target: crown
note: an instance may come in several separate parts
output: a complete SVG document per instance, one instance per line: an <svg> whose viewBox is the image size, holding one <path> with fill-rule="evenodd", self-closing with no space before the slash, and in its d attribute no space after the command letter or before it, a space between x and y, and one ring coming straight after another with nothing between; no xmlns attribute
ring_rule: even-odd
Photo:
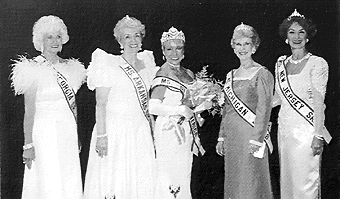
<svg viewBox="0 0 340 199"><path fill-rule="evenodd" d="M234 31L234 32L237 31L242 30L251 31L252 29L252 27L248 25L245 25L242 21L241 24L236 27Z"/></svg>
<svg viewBox="0 0 340 199"><path fill-rule="evenodd" d="M171 27L168 32L163 32L161 39L160 38L161 43L165 43L163 42L174 39L178 39L183 41L184 43L185 41L185 37L183 32L182 31L178 31L176 28L172 27Z"/></svg>
<svg viewBox="0 0 340 199"><path fill-rule="evenodd" d="M301 15L298 11L297 13L297 9L293 10L295 11L286 19L291 20L293 16L294 17L299 17L305 19L304 15Z"/></svg>

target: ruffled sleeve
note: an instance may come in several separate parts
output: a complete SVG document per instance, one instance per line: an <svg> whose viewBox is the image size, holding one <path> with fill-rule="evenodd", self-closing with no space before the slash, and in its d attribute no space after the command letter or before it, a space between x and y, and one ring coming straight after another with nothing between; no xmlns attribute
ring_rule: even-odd
<svg viewBox="0 0 340 199"><path fill-rule="evenodd" d="M322 58L317 56L311 70L311 83L312 85L317 91L321 93L323 97L325 96L328 78L328 65L326 61Z"/></svg>
<svg viewBox="0 0 340 199"><path fill-rule="evenodd" d="M31 85L36 81L39 76L39 64L33 59L28 59L24 56L20 56L18 60L14 60L15 63L11 65L12 67L12 71L10 76L11 82L12 80L11 87L13 88L16 95L24 94Z"/></svg>
<svg viewBox="0 0 340 199"><path fill-rule="evenodd" d="M110 58L109 54L102 50L98 48L92 54L92 56L90 64L87 70L87 83L89 90L93 90L97 87L111 87L115 84L114 83L112 76L112 70L110 70L110 61L109 57Z"/></svg>
<svg viewBox="0 0 340 199"><path fill-rule="evenodd" d="M76 59L72 58L67 60L67 73L69 77L67 80L75 92L77 92L77 91L80 87L86 80L86 70L83 64L79 61Z"/></svg>
<svg viewBox="0 0 340 199"><path fill-rule="evenodd" d="M154 57L153 52L148 50L143 50L145 51L140 52L137 54L137 58L143 61L146 68L148 74L148 78L151 79L151 80L150 85L157 72L160 68L158 65L157 67L155 61Z"/></svg>

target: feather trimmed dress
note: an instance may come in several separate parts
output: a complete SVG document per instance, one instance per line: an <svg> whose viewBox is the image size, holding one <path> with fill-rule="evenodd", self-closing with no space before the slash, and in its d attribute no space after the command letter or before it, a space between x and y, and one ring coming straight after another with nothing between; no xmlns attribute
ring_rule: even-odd
<svg viewBox="0 0 340 199"><path fill-rule="evenodd" d="M24 94L34 83L37 87L35 106L35 111L32 136L36 157L32 164L32 169L25 168L22 195L22 199L45 199L49 198L58 199L67 199L65 198L80 199L82 196L82 190L81 173L78 149L78 144L77 125L74 116L69 107L63 92L57 82L57 74L56 70L64 76L76 94L86 77L86 71L82 63L74 59L68 59L61 63L51 65L41 56L31 59L22 57L14 63L11 75L12 85L16 95Z"/></svg>
<svg viewBox="0 0 340 199"><path fill-rule="evenodd" d="M280 101L281 106L278 118L278 140L280 163L280 186L282 199L313 199L320 198L320 155L313 156L311 146L314 135L321 135L327 143L332 139L325 127L323 132L316 132L314 127L307 122L291 105L286 99L277 82L275 89L276 90L275 101ZM302 100L315 110L317 104L313 99L312 86L325 97L328 75L328 64L323 58L312 55L309 58L301 72L293 75L288 74L289 84L293 92ZM319 116L314 114L314 124L319 123L324 124L324 113ZM278 77L278 70L276 67L276 82L280 81ZM287 62L289 60L284 57L280 57L281 61ZM322 106L326 106L321 101Z"/></svg>
<svg viewBox="0 0 340 199"><path fill-rule="evenodd" d="M88 78L87 80L89 89L94 90L98 87L111 87L106 107L106 131L108 138L108 154L102 158L98 156L95 150L97 133L97 128L95 124L92 135L85 183L84 195L86 199L154 199L155 173L155 153L152 135L149 123L143 112L133 84L120 65L126 64L125 60L120 56L110 54L100 49L96 49L92 55L92 59L87 72ZM145 68L138 72L148 89L158 69L154 61L153 53L150 51L144 51L137 54L137 58L143 61Z"/></svg>

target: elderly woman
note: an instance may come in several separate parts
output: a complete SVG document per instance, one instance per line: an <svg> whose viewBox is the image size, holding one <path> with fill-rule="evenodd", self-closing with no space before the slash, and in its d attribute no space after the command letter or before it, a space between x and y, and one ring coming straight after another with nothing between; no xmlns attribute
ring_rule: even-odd
<svg viewBox="0 0 340 199"><path fill-rule="evenodd" d="M271 112L274 81L272 74L264 67L254 61L252 56L256 51L260 43L259 36L253 27L242 23L235 28L231 41L231 45L240 61L240 66L227 74L224 90L226 99L220 129L218 141L216 148L218 154L225 156L225 171L224 194L224 199L235 198L252 198L267 199L272 197L268 160L268 149L271 145L267 129Z"/></svg>
<svg viewBox="0 0 340 199"><path fill-rule="evenodd" d="M92 55L92 60L88 69L88 77L87 81L89 89L96 91L96 123L93 130L88 164L86 177L84 194L86 199L150 199L154 198L155 158L155 154L151 129L151 119L149 114L148 105L149 97L148 92L157 69L152 52L147 50L137 53L141 50L142 40L145 34L145 27L140 21L133 17L127 15L118 22L114 29L114 36L120 45L123 52L121 55L115 55L109 54L100 49L96 49Z"/></svg>
<svg viewBox="0 0 340 199"><path fill-rule="evenodd" d="M59 17L50 15L41 17L33 26L33 43L36 50L41 52L41 55L31 59L22 56L13 66L12 77L12 85L17 95L24 94L25 107L25 111L23 127L24 131L23 161L26 165L23 185L22 198L32 199L61 198L76 198L80 199L82 196L82 189L81 174L78 150L77 119L77 111L75 101L75 94L85 79L85 70L83 65L78 61L74 59L62 59L58 55L64 45L69 39L67 28L64 23Z"/></svg>
<svg viewBox="0 0 340 199"><path fill-rule="evenodd" d="M193 151L201 149L201 153L205 153L200 147L197 135L197 126L192 109L190 108L192 105L188 99L190 98L189 91L194 89L196 83L194 74L188 69L181 66L181 62L184 57L184 51L185 37L182 31L178 31L175 27L171 27L168 32L164 32L161 39L162 49L166 61L157 73L152 86L152 92L150 102L150 113L158 116L155 125L155 141L157 156L157 178L156 198L169 199L177 198L178 199L187 199L191 198L190 185L191 172L193 157Z"/></svg>
<svg viewBox="0 0 340 199"><path fill-rule="evenodd" d="M331 137L324 125L324 121L325 117L324 112L325 106L324 101L328 77L328 64L323 58L313 55L306 49L306 45L316 32L316 28L312 21L306 18L295 10L289 17L284 20L279 29L280 35L290 47L292 54L291 56L281 56L278 60L276 66L276 80L274 106L281 105L278 120L278 138L280 162L281 180L280 184L281 188L281 198L297 198L312 199L320 197L320 162L324 144L330 142Z"/></svg>

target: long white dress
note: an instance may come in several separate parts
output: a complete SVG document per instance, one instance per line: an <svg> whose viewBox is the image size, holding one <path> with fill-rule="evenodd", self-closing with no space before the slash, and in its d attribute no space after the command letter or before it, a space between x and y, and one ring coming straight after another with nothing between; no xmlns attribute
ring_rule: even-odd
<svg viewBox="0 0 340 199"><path fill-rule="evenodd" d="M299 113L295 111L282 94L278 84L276 84L276 91L278 94L281 101L281 106L278 119L278 141L280 161L281 181L281 199L314 199L320 197L320 155L313 156L311 146L314 135L317 135L321 132L314 132L314 127L309 124ZM290 75L288 74L289 83L294 93L301 99L314 109L315 105L313 101L313 96L311 90L311 84L323 95L325 95L328 76L328 67L327 63L323 58L315 56L311 56L303 69L299 74ZM323 134L326 141L329 142L331 138L329 134ZM322 120L325 118L316 118L314 114L314 121L318 119ZM276 71L276 82L279 82L278 77Z"/></svg>
<svg viewBox="0 0 340 199"><path fill-rule="evenodd" d="M43 62L43 57L39 56L34 59L27 59L23 57L14 66L11 79L16 94L24 94L31 85L36 81L37 89L35 107L34 123L32 135L36 158L33 162L31 169L25 168L22 195L22 199L67 199L65 198L80 199L82 196L82 187L80 163L78 149L78 143L77 126L73 115L69 107L62 91L57 82L56 75L56 71L47 62ZM78 60L70 59L63 63L53 65L68 81L68 82L76 93L85 79L85 68Z"/></svg>
<svg viewBox="0 0 340 199"><path fill-rule="evenodd" d="M158 115L155 124L155 130L154 134L155 136L157 171L157 176L156 199L192 199L190 188L191 172L192 168L193 154L192 148L193 144L193 136L191 133L191 129L188 121L184 121L181 125L177 124L180 117L178 116L162 116ZM162 103L166 105L177 106L182 104L181 100L184 96L177 90L166 88L163 101ZM179 135L183 136L182 141L179 140ZM192 85L186 85L182 83L184 85L188 88ZM184 136L180 134L181 130L184 134Z"/></svg>
<svg viewBox="0 0 340 199"><path fill-rule="evenodd" d="M134 86L129 78L119 66L125 64L125 60L120 56L116 56L108 53L100 49L96 49L92 55L92 60L88 69L88 85L89 89L93 90L97 87L111 87L106 108L106 131L108 135L108 152L107 156L100 158L95 150L97 130L94 125L90 148L88 165L86 175L84 195L86 199L114 199L154 199L155 161L155 153L153 141L149 123L141 109ZM144 51L137 54L137 57L144 62L145 68L138 72L148 89L150 87L152 80L158 68L155 64L153 55L151 51Z"/></svg>

